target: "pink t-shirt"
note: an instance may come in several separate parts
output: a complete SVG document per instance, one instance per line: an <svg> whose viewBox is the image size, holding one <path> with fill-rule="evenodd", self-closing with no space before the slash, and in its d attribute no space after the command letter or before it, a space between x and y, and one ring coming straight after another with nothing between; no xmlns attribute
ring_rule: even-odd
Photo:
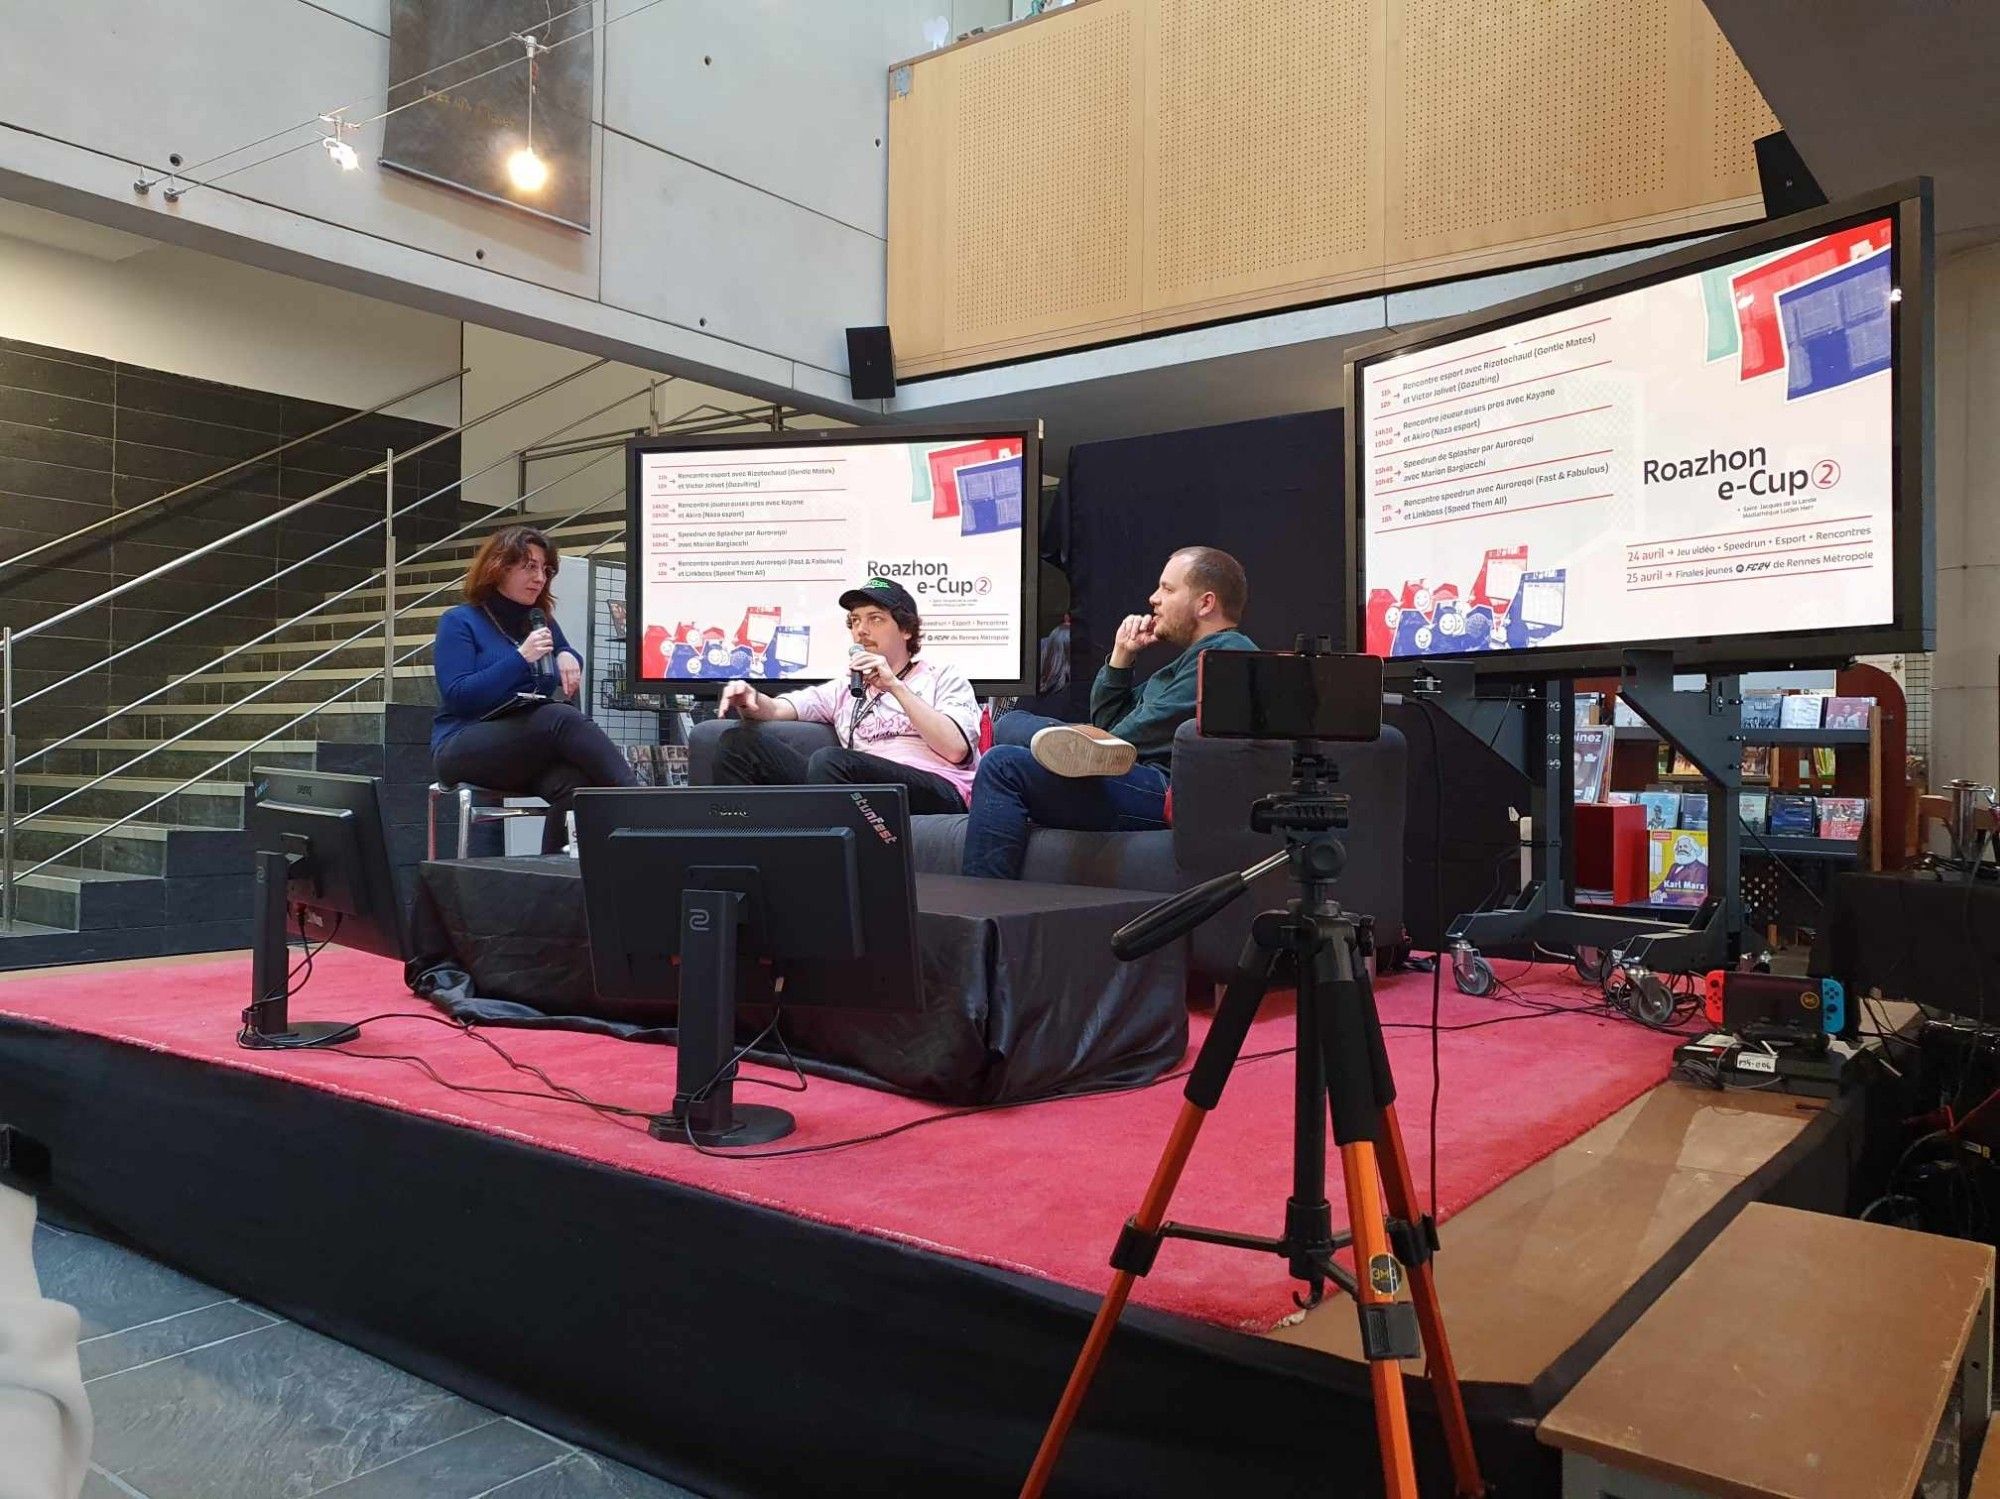
<svg viewBox="0 0 2000 1499"><path fill-rule="evenodd" d="M791 704L799 720L832 724L842 747L850 748L934 774L951 782L968 802L976 770L981 708L970 684L957 669L917 658L902 680L918 698L939 710L959 727L969 751L963 761L955 764L934 752L890 693L873 689L862 699L852 698L846 675L820 685L783 694L781 700Z"/></svg>

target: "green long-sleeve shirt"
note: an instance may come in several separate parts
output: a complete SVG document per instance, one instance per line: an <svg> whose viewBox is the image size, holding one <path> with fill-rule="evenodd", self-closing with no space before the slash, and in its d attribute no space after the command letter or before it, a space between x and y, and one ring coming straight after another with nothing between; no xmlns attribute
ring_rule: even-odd
<svg viewBox="0 0 2000 1499"><path fill-rule="evenodd" d="M1194 643L1135 689L1132 668L1103 665L1093 682L1090 700L1090 721L1137 747L1141 762L1168 768L1174 735L1180 724L1195 715L1199 654L1210 649L1255 651L1258 647L1247 635L1233 628L1214 633Z"/></svg>

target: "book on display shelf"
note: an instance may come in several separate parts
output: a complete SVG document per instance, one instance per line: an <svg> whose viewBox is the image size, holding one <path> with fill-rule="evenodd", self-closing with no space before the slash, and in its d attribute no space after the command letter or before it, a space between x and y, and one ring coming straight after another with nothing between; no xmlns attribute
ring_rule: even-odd
<svg viewBox="0 0 2000 1499"><path fill-rule="evenodd" d="M1827 700L1823 726L1830 730L1867 730L1870 726L1876 699L1870 697L1832 697Z"/></svg>
<svg viewBox="0 0 2000 1499"><path fill-rule="evenodd" d="M1746 781L1768 782L1771 777L1773 758L1772 747L1768 745L1745 745L1741 751L1740 771L1742 779Z"/></svg>
<svg viewBox="0 0 2000 1499"><path fill-rule="evenodd" d="M1697 829L1653 830L1649 835L1649 899L1655 904L1697 906L1705 899L1708 888L1708 832Z"/></svg>
<svg viewBox="0 0 2000 1499"><path fill-rule="evenodd" d="M1741 718L1742 726L1747 729L1770 729L1780 727L1783 695L1778 693L1746 693L1742 699Z"/></svg>
<svg viewBox="0 0 2000 1499"><path fill-rule="evenodd" d="M1765 792L1743 792L1739 799L1739 818L1750 829L1759 833L1765 832L1768 816L1770 796Z"/></svg>
<svg viewBox="0 0 2000 1499"><path fill-rule="evenodd" d="M1821 838L1855 841L1861 837L1869 806L1867 798L1824 797L1819 799L1818 810L1819 822L1818 833Z"/></svg>
<svg viewBox="0 0 2000 1499"><path fill-rule="evenodd" d="M1828 694L1816 692L1800 692L1785 695L1782 702L1780 727L1788 729L1816 729L1822 727L1822 717Z"/></svg>
<svg viewBox="0 0 2000 1499"><path fill-rule="evenodd" d="M1680 808L1680 792L1673 790L1649 790L1638 795L1638 803L1645 809L1648 830L1672 830L1677 824Z"/></svg>
<svg viewBox="0 0 2000 1499"><path fill-rule="evenodd" d="M1709 823L1709 801L1706 791L1681 793L1678 827L1685 829L1707 830Z"/></svg>
<svg viewBox="0 0 2000 1499"><path fill-rule="evenodd" d="M1601 800L1613 752L1613 729L1606 726L1577 727L1573 733L1574 793L1576 801L1583 803L1595 803Z"/></svg>
<svg viewBox="0 0 2000 1499"><path fill-rule="evenodd" d="M1621 698L1615 701L1613 711L1613 723L1615 727L1643 728L1647 726L1643 718Z"/></svg>
<svg viewBox="0 0 2000 1499"><path fill-rule="evenodd" d="M1808 795L1786 794L1774 794L1769 802L1768 831L1775 836L1816 837L1818 832L1817 798Z"/></svg>

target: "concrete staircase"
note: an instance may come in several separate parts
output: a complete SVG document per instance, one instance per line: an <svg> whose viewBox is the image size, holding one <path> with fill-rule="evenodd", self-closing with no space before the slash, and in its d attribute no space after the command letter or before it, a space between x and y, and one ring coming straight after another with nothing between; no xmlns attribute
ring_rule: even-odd
<svg viewBox="0 0 2000 1499"><path fill-rule="evenodd" d="M82 961L236 949L249 942L250 846L245 827L252 767L289 767L381 776L394 865L409 866L424 855L426 789L432 777L428 741L436 694L429 650L438 617L458 600L455 584L488 528L482 527L397 570L398 659L390 702L382 701L380 628L316 661L312 659L380 621L385 593L378 581L211 670L195 676L98 731L39 758L17 776L17 806L23 814L61 804L16 828L16 870L60 854L59 861L17 882L17 922L12 933L0 928L0 970ZM622 561L623 515L590 518L551 531L565 553L592 549L599 560ZM28 754L57 736L35 739L32 716L22 725L20 751ZM208 726L195 727L228 703L240 705ZM129 767L87 791L79 787L118 767ZM317 707L349 684L361 684L340 701Z"/></svg>

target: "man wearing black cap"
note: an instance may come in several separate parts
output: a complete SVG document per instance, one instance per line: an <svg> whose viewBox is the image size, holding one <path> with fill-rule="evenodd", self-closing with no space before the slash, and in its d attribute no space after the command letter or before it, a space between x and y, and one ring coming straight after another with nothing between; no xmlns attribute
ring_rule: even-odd
<svg viewBox="0 0 2000 1499"><path fill-rule="evenodd" d="M919 659L922 622L910 593L892 580L873 578L840 597L853 645L848 675L814 687L769 697L740 679L727 684L718 707L745 720L721 738L715 765L716 783L776 785L847 783L904 785L912 814L965 812L976 770L980 709L971 685L956 668ZM831 724L839 742L808 757L756 730L756 722L788 719Z"/></svg>

